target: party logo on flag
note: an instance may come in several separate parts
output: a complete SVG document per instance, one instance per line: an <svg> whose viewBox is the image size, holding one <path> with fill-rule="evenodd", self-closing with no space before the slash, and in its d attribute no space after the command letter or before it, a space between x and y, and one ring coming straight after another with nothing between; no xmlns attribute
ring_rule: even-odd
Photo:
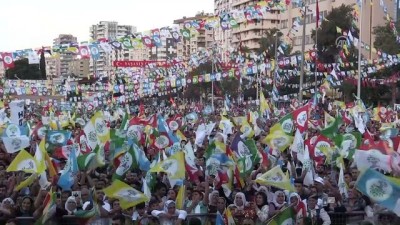
<svg viewBox="0 0 400 225"><path fill-rule="evenodd" d="M47 131L47 127L45 126L40 127L37 131L37 134L40 139L43 139L45 136Z"/></svg>
<svg viewBox="0 0 400 225"><path fill-rule="evenodd" d="M123 201L131 202L135 202L141 199L142 198L142 194L137 191L133 189L129 189L127 188L125 189L121 189L117 192L115 194L116 197L120 197L121 198L125 200Z"/></svg>
<svg viewBox="0 0 400 225"><path fill-rule="evenodd" d="M65 138L64 134L60 133L53 133L49 135L49 142L53 144L61 144L65 142L66 142L66 136Z"/></svg>
<svg viewBox="0 0 400 225"><path fill-rule="evenodd" d="M123 176L130 168L133 163L133 160L132 155L127 152L121 157L120 165L119 165L115 172L118 176Z"/></svg>
<svg viewBox="0 0 400 225"><path fill-rule="evenodd" d="M127 131L127 135L126 133L128 139L133 139L140 140L142 135L142 133L144 129L144 127L140 125L133 125L129 127Z"/></svg>
<svg viewBox="0 0 400 225"><path fill-rule="evenodd" d="M95 131L94 130L90 130L92 131L88 132L87 136L89 141L92 142L97 142L97 136Z"/></svg>
<svg viewBox="0 0 400 225"><path fill-rule="evenodd" d="M160 149L164 149L164 148L168 147L169 143L170 142L168 137L164 135L160 135L160 136L156 138L155 142L155 146Z"/></svg>
<svg viewBox="0 0 400 225"><path fill-rule="evenodd" d="M297 116L296 120L298 125L302 126L303 127L304 127L308 117L307 116L307 111L301 111Z"/></svg>
<svg viewBox="0 0 400 225"><path fill-rule="evenodd" d="M372 200L380 202L389 199L393 192L393 189L391 184L385 180L378 179L374 178L367 180L366 183L366 190L368 194L368 196L373 199Z"/></svg>
<svg viewBox="0 0 400 225"><path fill-rule="evenodd" d="M8 137L11 137L20 136L21 134L20 128L17 125L13 124L9 124L6 129L6 132L5 132Z"/></svg>
<svg viewBox="0 0 400 225"><path fill-rule="evenodd" d="M94 125L95 125L95 129L98 135L101 136L106 135L107 133L107 128L106 130L107 126L106 123L100 118L96 118Z"/></svg>
<svg viewBox="0 0 400 225"><path fill-rule="evenodd" d="M24 159L26 160L22 160L17 166L17 169L20 171L35 171L37 170L36 166L36 162L32 159Z"/></svg>
<svg viewBox="0 0 400 225"><path fill-rule="evenodd" d="M172 120L174 121L170 121L168 125L170 129L175 131L176 130L179 128L179 125L176 121Z"/></svg>
<svg viewBox="0 0 400 225"><path fill-rule="evenodd" d="M283 131L288 134L292 133L294 129L294 124L292 119L290 118L288 118L281 121L281 126Z"/></svg>
<svg viewBox="0 0 400 225"><path fill-rule="evenodd" d="M164 161L163 162L161 166L161 167L164 171L168 171L169 174L175 174L177 172L178 168L177 166L178 164L177 160L173 159L168 159Z"/></svg>

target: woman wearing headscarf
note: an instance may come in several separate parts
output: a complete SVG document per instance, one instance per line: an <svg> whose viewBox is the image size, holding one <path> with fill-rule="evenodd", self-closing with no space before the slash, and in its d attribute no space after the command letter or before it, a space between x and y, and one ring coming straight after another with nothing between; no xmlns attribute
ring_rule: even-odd
<svg viewBox="0 0 400 225"><path fill-rule="evenodd" d="M171 200L167 200L165 203L163 211L158 210L154 210L150 213L155 217L159 219L160 225L166 225L181 224L183 220L185 220L187 215L187 211L181 210L176 209L176 207L175 202Z"/></svg>
<svg viewBox="0 0 400 225"><path fill-rule="evenodd" d="M307 216L306 207L304 203L303 201L302 203L301 197L296 193L291 193L290 196L290 202L296 214L295 220L295 224L298 225L302 225L304 224L304 220L306 217Z"/></svg>
<svg viewBox="0 0 400 225"><path fill-rule="evenodd" d="M240 192L239 192L235 194L234 203L229 206L230 210L232 211L232 215L234 218L236 223L238 224L242 224L244 219L246 218L248 219L249 218L253 219L255 217L256 213L254 209L249 206L249 204L246 199L244 193Z"/></svg>
<svg viewBox="0 0 400 225"><path fill-rule="evenodd" d="M28 196L24 196L26 197L23 197L21 204L19 208L17 208L16 213L16 217L32 217L33 215L34 210L33 209L33 204L34 202L32 198Z"/></svg>
<svg viewBox="0 0 400 225"><path fill-rule="evenodd" d="M6 198L1 202L0 211L0 219L7 220L5 219L12 218L14 215L14 201L10 198Z"/></svg>
<svg viewBox="0 0 400 225"><path fill-rule="evenodd" d="M66 215L74 215L76 213L77 209L77 204L74 196L70 196L65 203L65 210L66 210L68 214Z"/></svg>
<svg viewBox="0 0 400 225"><path fill-rule="evenodd" d="M268 200L267 195L263 192L257 192L256 196L255 197L256 212L257 214L256 224L262 224L268 219L269 209Z"/></svg>
<svg viewBox="0 0 400 225"><path fill-rule="evenodd" d="M280 210L284 209L287 205L286 201L285 200L285 195L283 191L276 191L274 195L274 199L273 200L269 205L269 217L272 217L277 214Z"/></svg>

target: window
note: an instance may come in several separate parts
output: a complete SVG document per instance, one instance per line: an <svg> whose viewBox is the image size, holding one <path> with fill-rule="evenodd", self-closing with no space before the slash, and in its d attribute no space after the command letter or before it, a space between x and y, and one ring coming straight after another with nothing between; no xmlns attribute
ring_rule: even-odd
<svg viewBox="0 0 400 225"><path fill-rule="evenodd" d="M286 19L287 20L282 20L280 24L282 25L280 25L281 29L284 29L288 27L288 20Z"/></svg>

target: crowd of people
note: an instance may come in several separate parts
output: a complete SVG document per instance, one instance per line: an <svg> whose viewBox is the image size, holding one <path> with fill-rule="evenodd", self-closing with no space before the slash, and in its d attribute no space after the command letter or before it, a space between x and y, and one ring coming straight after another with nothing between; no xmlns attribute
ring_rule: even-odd
<svg viewBox="0 0 400 225"><path fill-rule="evenodd" d="M185 136L179 139L182 147L189 143L193 146L197 180L190 179L188 173L184 180L172 186L167 174L163 172L154 173L155 180L150 187L151 196L145 201L123 209L120 203L125 200L106 196L104 189L112 184L116 167L112 157L114 149L105 147L105 165L80 171L74 174L74 182L70 189L61 188L58 184L59 176L52 176L46 171L50 185L43 185L39 174L34 180L20 188L15 188L30 178L30 174L21 171L13 172L5 171L19 152L8 153L3 143L0 146L0 220L9 225L30 224L40 221L46 224L61 224L66 221L65 216L76 216L80 222L91 224L118 225L139 224L143 225L160 224L164 225L177 224L228 224L247 225L266 224L277 219L289 209L294 213L293 224L300 225L317 224L321 225L340 224L363 221L364 224L397 224L398 220L396 215L370 199L355 188L360 171L354 162L358 159L344 159L344 178L347 194L340 192L339 169L327 161L313 161L311 167L313 182L304 182L307 171L290 146L282 151L277 151L262 141L269 133L271 128L285 115L296 109L296 106L272 107L267 115L258 117L255 123L260 130L253 135L243 138L254 140L260 154L266 153L268 162L259 162L253 166L251 173L234 178L228 193L220 175L209 172L207 163L210 146L215 140L222 140L229 150L237 133L241 132L241 127L234 123L233 117L246 116L252 109L257 110L259 106L251 105L232 106L228 112L222 104L217 104L215 112L209 114L196 107L198 118L189 122L184 117L195 110L189 105L178 104L160 108L141 106L139 112L130 112L130 119L140 117L145 118L157 113L168 119L182 114L182 121L177 129L171 129L173 133L180 132ZM289 176L293 189L289 190L275 185L262 185L255 181L274 166L279 166L282 171ZM332 99L325 99L324 103L313 104L309 113L310 120L319 121L323 124L325 111L334 118L347 108L340 108ZM147 173L137 166L129 169L120 179L136 190L143 191ZM202 143L198 143L196 130L200 124L214 122L218 124L207 134ZM381 122L370 119L366 125L368 131L375 141L379 140ZM158 152L169 157L169 153L142 143L137 145L143 150L151 162ZM124 119L122 115L114 115L110 112L112 119L106 121L110 129L123 129ZM32 130L42 121L42 115L27 109L25 119L31 123ZM76 122L62 129L72 131L71 141L81 134L85 126ZM33 156L42 139L33 132L30 136L31 146L25 149ZM219 125L222 118L230 118L234 125L231 132L225 134ZM320 134L320 128L314 125L309 127L303 134L306 141ZM65 166L67 159L50 155L60 172ZM49 213L48 204L49 193L54 193L54 210ZM183 206L178 201L182 185L184 189ZM396 120L398 114L393 111L388 122ZM338 131L342 133L348 132L344 124ZM20 220L21 217L31 217L33 220ZM354 121L347 126L355 128ZM274 224L288 224L281 221ZM366 113L372 114L371 110L367 109ZM88 212L96 211L93 215ZM93 210L96 205L98 210Z"/></svg>

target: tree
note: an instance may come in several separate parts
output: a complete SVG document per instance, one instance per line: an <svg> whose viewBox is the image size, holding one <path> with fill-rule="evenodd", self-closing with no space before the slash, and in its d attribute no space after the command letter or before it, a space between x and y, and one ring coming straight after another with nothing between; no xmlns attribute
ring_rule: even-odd
<svg viewBox="0 0 400 225"><path fill-rule="evenodd" d="M373 33L375 36L374 44L375 48L384 52L392 55L397 54L400 52L400 46L396 39L396 37L393 32L393 31L389 22L382 26L377 26L373 28ZM398 20L395 25L396 29L399 30L400 28L400 24Z"/></svg>
<svg viewBox="0 0 400 225"><path fill-rule="evenodd" d="M317 40L318 60L323 63L332 63L337 61L338 55L341 49L337 47L336 43L336 39L343 35L337 32L337 27L344 31L350 31L354 37L358 38L358 29L352 26L352 23L354 19L353 12L353 5L346 5L342 4L340 7L334 8L330 12L321 23L320 29L318 29L318 36L316 36L315 29L312 33L312 37L314 40L314 44ZM357 60L358 52L354 47L350 47L349 50L350 54L348 56L347 60L351 62Z"/></svg>
<svg viewBox="0 0 400 225"><path fill-rule="evenodd" d="M19 59L21 60L16 60L14 63L15 67L7 70L6 73L6 78L8 79L35 80L41 80L42 78L41 72L38 64L29 64L28 59Z"/></svg>
<svg viewBox="0 0 400 225"><path fill-rule="evenodd" d="M266 58L275 58L275 52L277 47L282 46L283 42L280 37L283 35L280 31L280 30L276 28L271 28L273 29L267 29L264 33L263 37L260 38L258 43L259 43L260 48L256 50L256 53L260 55L265 53ZM291 45L287 45L283 47L281 47L281 48L284 53L282 54L285 56L291 55L290 54L292 50L292 46ZM281 54L279 51L276 53Z"/></svg>

